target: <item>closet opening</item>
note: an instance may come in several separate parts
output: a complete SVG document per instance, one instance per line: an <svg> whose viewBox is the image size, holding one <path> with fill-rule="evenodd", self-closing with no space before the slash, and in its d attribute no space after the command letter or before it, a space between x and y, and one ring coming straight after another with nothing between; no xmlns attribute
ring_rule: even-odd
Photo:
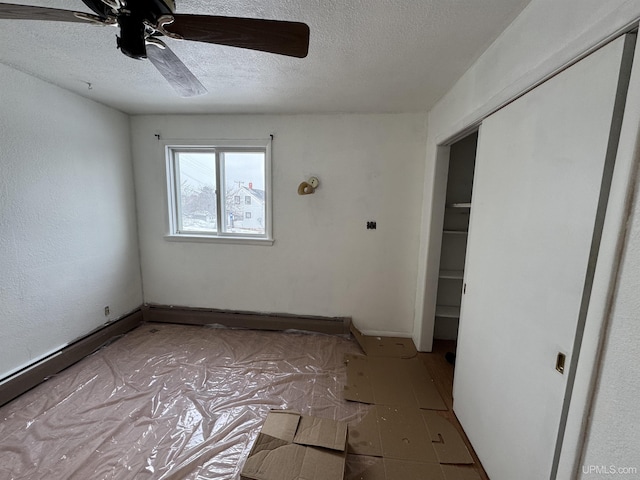
<svg viewBox="0 0 640 480"><path fill-rule="evenodd" d="M450 145L442 234L434 328L434 341L447 341L447 358L452 364L455 359L455 342L457 338L461 303L464 287L464 272L470 214L472 206L472 193L478 134L478 130Z"/></svg>

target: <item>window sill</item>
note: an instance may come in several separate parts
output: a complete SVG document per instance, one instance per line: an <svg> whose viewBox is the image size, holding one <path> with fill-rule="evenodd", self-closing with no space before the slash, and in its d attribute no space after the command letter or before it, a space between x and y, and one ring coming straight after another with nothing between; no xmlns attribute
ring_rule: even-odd
<svg viewBox="0 0 640 480"><path fill-rule="evenodd" d="M165 240L175 242L215 243L232 244L272 246L274 242L274 239L262 238L236 237L232 236L219 236L199 235L181 234L177 235L165 235Z"/></svg>

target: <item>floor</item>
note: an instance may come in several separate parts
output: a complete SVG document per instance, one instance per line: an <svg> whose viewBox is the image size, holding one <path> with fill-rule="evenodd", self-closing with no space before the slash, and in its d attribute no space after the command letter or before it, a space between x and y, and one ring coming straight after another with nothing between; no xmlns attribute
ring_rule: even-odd
<svg viewBox="0 0 640 480"><path fill-rule="evenodd" d="M293 332L281 333L156 324L145 324L123 337L0 408L0 478L23 479L71 479L236 480L261 425L269 409L292 409L302 413L353 422L361 420L369 409L367 405L342 400L342 390L346 377L344 354L360 354L359 346L348 337ZM453 369L443 358L450 345L437 343L435 353L420 355L450 409ZM346 479L358 477L358 463L347 460ZM459 427L453 413L449 410L445 415ZM480 467L481 478L488 479Z"/></svg>
<svg viewBox="0 0 640 480"><path fill-rule="evenodd" d="M439 392L449 410L441 413L455 425L465 442L473 458L475 463L472 468L479 474L482 480L489 480L489 479L463 429L453 411L453 390L454 366L445 359L446 352L455 352L456 346L455 341L439 340L434 340L433 349L431 353L419 353L419 355L432 377Z"/></svg>

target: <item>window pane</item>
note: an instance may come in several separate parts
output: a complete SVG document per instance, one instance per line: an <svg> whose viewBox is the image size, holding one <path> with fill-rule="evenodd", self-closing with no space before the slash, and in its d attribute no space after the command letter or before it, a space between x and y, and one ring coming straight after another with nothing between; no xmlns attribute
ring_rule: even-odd
<svg viewBox="0 0 640 480"><path fill-rule="evenodd" d="M207 152L176 152L176 171L177 187L179 195L178 229L183 232L216 232L217 226L216 191L216 179L215 154Z"/></svg>
<svg viewBox="0 0 640 480"><path fill-rule="evenodd" d="M266 198L265 193L265 165L266 157L264 151L256 152L225 152L221 155L224 171L224 183L225 199L223 207L224 223L224 232L251 235L265 235L266 210L265 205ZM238 201L244 196L245 202Z"/></svg>

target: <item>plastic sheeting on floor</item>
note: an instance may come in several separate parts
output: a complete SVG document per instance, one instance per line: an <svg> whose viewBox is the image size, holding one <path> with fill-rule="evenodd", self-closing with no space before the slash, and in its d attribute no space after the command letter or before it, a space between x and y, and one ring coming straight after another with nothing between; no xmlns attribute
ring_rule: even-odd
<svg viewBox="0 0 640 480"><path fill-rule="evenodd" d="M0 409L0 479L80 479L84 480L123 479L239 479L243 463L270 409L289 409L310 415L357 423L366 413L368 406L343 400L342 393L346 375L343 354L361 352L356 343L343 337L316 334L269 332L153 324L145 324L23 395Z"/></svg>

